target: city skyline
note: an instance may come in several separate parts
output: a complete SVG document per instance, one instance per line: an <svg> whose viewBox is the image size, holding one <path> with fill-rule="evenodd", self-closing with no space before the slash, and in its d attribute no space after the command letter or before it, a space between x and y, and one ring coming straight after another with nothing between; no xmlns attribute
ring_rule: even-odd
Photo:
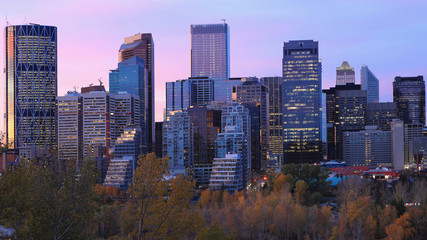
<svg viewBox="0 0 427 240"><path fill-rule="evenodd" d="M422 18L422 12L426 9L427 4L411 1L407 3L383 1L374 3L365 1L356 3L333 1L306 4L302 3L275 1L268 4L262 3L253 3L245 5L241 1L230 3L221 0L214 3L198 3L191 1L160 3L150 1L142 3L136 2L123 4L108 2L96 5L90 2L84 9L81 3L57 3L46 1L40 1L22 6L6 2L1 12L12 26L30 22L58 27L58 96L62 96L75 86L82 87L97 81L100 76L103 82L107 83L109 70L116 67L118 48L124 38L139 33L151 32L156 43L155 83L156 121L163 121L163 110L165 106L165 83L189 77L191 73L191 45L190 24L220 23L224 17L230 28L230 63L231 77L255 76L260 77L281 76L282 44L286 41L300 39L312 39L319 42L319 46L322 50L319 57L322 61L322 88L326 89L335 84L335 69L346 59L356 71L356 83L360 84L360 67L365 63L380 81L380 101L392 101L392 83L395 76L410 76L427 75L427 71L422 60L427 48L422 42L427 24L427 20ZM328 12L332 7L338 7L341 11ZM192 11L191 17L187 17L189 4ZM0 113L4 114L4 104L0 105ZM4 132L3 118L0 130ZM0 47L4 55L4 43ZM6 21L1 24L3 29L6 25ZM4 99L4 89L0 97ZM299 14L304 10L304 15Z"/></svg>

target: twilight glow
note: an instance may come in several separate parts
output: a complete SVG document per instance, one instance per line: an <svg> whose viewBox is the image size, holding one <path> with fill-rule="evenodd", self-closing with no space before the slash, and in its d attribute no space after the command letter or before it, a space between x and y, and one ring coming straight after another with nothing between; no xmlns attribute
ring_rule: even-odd
<svg viewBox="0 0 427 240"><path fill-rule="evenodd" d="M427 19L425 15L427 3L420 1L367 1L286 1L282 0L264 1L229 1L225 0L209 1L168 0L120 1L109 0L101 1L30 1L19 4L13 1L3 2L0 11L0 16L7 16L7 20L12 26L29 22L56 26L58 30L58 96L64 95L67 91L94 83L101 77L108 89L108 70L117 68L118 50L125 37L138 33L149 32L153 34L155 53L155 79L156 121L162 121L165 104L165 82L190 77L190 24L219 23L225 18L230 27L231 77L252 76L260 77L281 75L282 50L284 41L304 39L311 39L319 41L319 54L322 61L323 79L323 88L327 88L335 84L335 69L340 66L343 60L347 60L356 72L356 82L360 83L360 69L363 64L369 65L370 70L380 79L380 101L392 101L392 81L395 76L408 76L427 75L425 55L427 51ZM4 75L2 75L0 114L4 115ZM4 129L3 118L0 124L0 131ZM1 24L2 30L6 25L6 18ZM4 41L0 47L4 55ZM0 61L3 67L3 56Z"/></svg>

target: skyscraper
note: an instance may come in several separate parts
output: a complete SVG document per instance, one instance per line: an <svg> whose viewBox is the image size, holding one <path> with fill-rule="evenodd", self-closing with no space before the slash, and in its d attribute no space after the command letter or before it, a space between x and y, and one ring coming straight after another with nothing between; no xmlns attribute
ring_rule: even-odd
<svg viewBox="0 0 427 240"><path fill-rule="evenodd" d="M246 81L241 85L233 87L233 98L244 106L249 109L251 120L251 160L252 164L251 168L256 171L264 169L268 166L269 152L269 137L270 133L269 122L269 100L268 87L265 86L259 83L258 79L254 79L253 81Z"/></svg>
<svg viewBox="0 0 427 240"><path fill-rule="evenodd" d="M146 75L145 86L138 85L139 89L138 93L135 93L134 90L121 89L120 91L127 91L128 93L138 95L140 98L142 111L139 112L143 115L146 112L145 116L141 118L142 138L143 152L154 151L153 145L155 141L155 127L154 123L155 119L154 114L155 109L154 96L155 89L154 59L154 42L151 33L145 33L141 34L136 34L130 37L126 37L123 44L121 46L119 52L119 64L135 56L143 59L146 70L145 77ZM137 61L139 66L139 61L133 59L132 62ZM137 84L141 84L139 80Z"/></svg>
<svg viewBox="0 0 427 240"><path fill-rule="evenodd" d="M229 78L230 72L230 59L229 36L229 26L225 23L220 24L214 24L192 25L190 26L191 34L191 77L208 77L215 80L220 79L224 80Z"/></svg>
<svg viewBox="0 0 427 240"><path fill-rule="evenodd" d="M283 135L282 102L283 92L282 88L283 78L281 77L265 77L260 79L262 84L268 87L269 91L269 126L270 130L269 143L269 166L273 166L280 167L283 162Z"/></svg>
<svg viewBox="0 0 427 240"><path fill-rule="evenodd" d="M283 128L284 150L284 163L316 162L321 160L321 93L321 64L318 57L318 42L311 40L304 40L302 41L290 41L284 43L283 54L283 83L282 87L283 91Z"/></svg>
<svg viewBox="0 0 427 240"><path fill-rule="evenodd" d="M360 91L361 87L362 86L350 83L345 85L337 85L329 89L322 90L326 95L326 109L324 110L326 113L326 121L327 143L327 155L329 160L334 160L338 159L339 154L340 136L340 128L347 131L350 129L344 129L340 125L340 116L342 117L344 113L343 110L347 110L346 108L341 108L341 114L340 111L340 102L343 103L347 102L351 105L352 101L351 97L348 101L343 101L344 99L340 101L339 94L340 91ZM347 111L355 110L351 108ZM349 114L351 120L351 113Z"/></svg>
<svg viewBox="0 0 427 240"><path fill-rule="evenodd" d="M366 65L363 65L361 69L361 82L362 90L367 90L367 96L368 103L375 102L379 102L379 82L378 78L374 75Z"/></svg>
<svg viewBox="0 0 427 240"><path fill-rule="evenodd" d="M11 143L11 148L30 147L46 150L50 150L55 149L57 143L56 138L56 105L55 103L57 95L57 28L53 26L46 26L35 24L24 25L8 26L5 29L5 57L4 70L6 82L6 117L5 121L6 127L6 140Z"/></svg>
<svg viewBox="0 0 427 240"><path fill-rule="evenodd" d="M422 76L414 77L402 77L398 76L394 78L393 87L393 101L397 103L397 107L398 115L399 119L403 120L405 124L420 123L425 125L425 83Z"/></svg>
<svg viewBox="0 0 427 240"><path fill-rule="evenodd" d="M70 91L64 96L57 97L57 115L58 123L57 121L58 137L58 159L61 163L61 165L68 167L75 167L78 169L82 167L83 159L83 128L82 107L83 107L81 94L75 91Z"/></svg>
<svg viewBox="0 0 427 240"><path fill-rule="evenodd" d="M336 85L345 85L348 83L355 83L355 75L354 68L351 67L347 61L343 61L342 65L341 66L336 68Z"/></svg>

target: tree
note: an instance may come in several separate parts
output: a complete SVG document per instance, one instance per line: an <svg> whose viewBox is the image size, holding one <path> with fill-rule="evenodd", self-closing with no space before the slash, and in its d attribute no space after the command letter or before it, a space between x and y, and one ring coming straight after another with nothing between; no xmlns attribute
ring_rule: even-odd
<svg viewBox="0 0 427 240"><path fill-rule="evenodd" d="M220 226L216 224L215 224L208 227L203 228L197 235L196 238L196 240L215 240L219 239L224 240L230 240L237 239L237 236L234 234L230 235L232 236L227 236L227 235L224 229Z"/></svg>
<svg viewBox="0 0 427 240"><path fill-rule="evenodd" d="M415 230L411 225L410 221L410 217L409 213L405 213L400 217L392 224L387 227L386 226L387 239L392 240L400 240L409 239L413 237Z"/></svg>
<svg viewBox="0 0 427 240"><path fill-rule="evenodd" d="M304 180L300 180L296 182L295 187L295 197L298 203L304 203L305 201L305 196L309 187Z"/></svg>
<svg viewBox="0 0 427 240"><path fill-rule="evenodd" d="M190 177L181 175L174 178L170 177L168 162L170 158L156 158L155 153L150 153L145 156L140 156L138 160L138 166L135 170L133 176L132 184L129 190L129 200L121 216L123 221L122 226L123 233L134 239L173 239L182 238L184 235L189 234L199 227L202 222L199 214L190 212L189 207L189 203L193 195L193 190L195 183Z"/></svg>
<svg viewBox="0 0 427 240"><path fill-rule="evenodd" d="M329 176L331 172L331 170L327 168L321 167L317 165L303 164L284 164L281 170L284 175L291 175L294 179L293 185L299 180L303 180L308 184L310 191L318 191L322 187L330 185L330 182L326 180Z"/></svg>
<svg viewBox="0 0 427 240"><path fill-rule="evenodd" d="M71 239L86 238L88 235L87 227L93 215L95 198L94 190L95 180L95 171L94 164L87 162L79 174L74 170L70 169L65 172L57 173L47 166L32 162L23 161L15 168L10 168L5 172L0 181L0 199L2 199L0 207L1 224L10 224L16 231L16 237L23 239Z"/></svg>

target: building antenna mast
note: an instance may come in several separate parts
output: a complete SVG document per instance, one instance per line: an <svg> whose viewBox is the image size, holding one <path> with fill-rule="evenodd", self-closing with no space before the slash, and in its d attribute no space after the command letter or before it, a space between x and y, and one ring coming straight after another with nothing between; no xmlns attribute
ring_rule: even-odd
<svg viewBox="0 0 427 240"><path fill-rule="evenodd" d="M226 23L226 19L222 19L220 20L224 22L222 23Z"/></svg>

